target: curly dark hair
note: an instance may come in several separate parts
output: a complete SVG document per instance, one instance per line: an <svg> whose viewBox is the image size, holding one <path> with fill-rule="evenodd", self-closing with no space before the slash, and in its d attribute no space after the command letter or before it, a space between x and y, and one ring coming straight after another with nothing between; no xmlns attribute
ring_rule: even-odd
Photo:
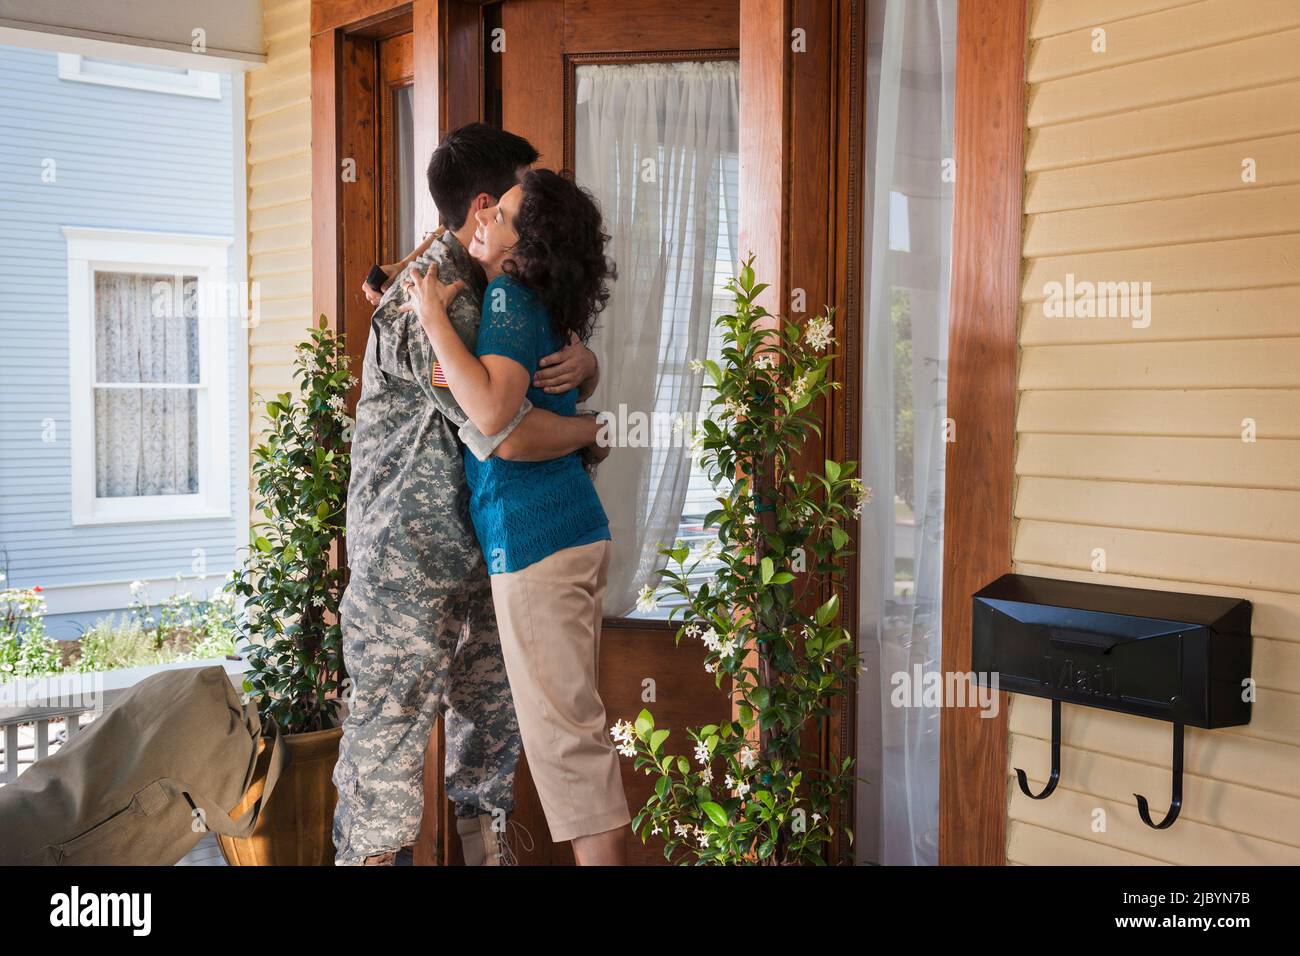
<svg viewBox="0 0 1300 956"><path fill-rule="evenodd" d="M604 230L601 212L592 195L573 181L571 176L543 168L527 172L520 181L523 197L513 222L518 238L501 268L539 296L548 311L556 334L567 344L569 332L575 333L583 343L589 340L597 316L605 307L610 294L609 284L617 277L615 265L603 252L610 237Z"/></svg>

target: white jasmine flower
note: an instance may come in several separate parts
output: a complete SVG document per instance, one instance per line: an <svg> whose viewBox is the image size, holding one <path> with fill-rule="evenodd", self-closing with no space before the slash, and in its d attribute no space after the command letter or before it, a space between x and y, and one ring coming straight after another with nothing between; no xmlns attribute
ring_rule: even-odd
<svg viewBox="0 0 1300 956"><path fill-rule="evenodd" d="M707 454L707 450L704 445L705 439L705 435L702 429L697 426L693 431L689 450L692 458L702 465Z"/></svg>
<svg viewBox="0 0 1300 956"><path fill-rule="evenodd" d="M658 822L656 820L651 832L652 835L660 835L663 831Z"/></svg>
<svg viewBox="0 0 1300 956"><path fill-rule="evenodd" d="M821 814L816 812L812 813L812 819L815 824L819 822L821 818Z"/></svg>
<svg viewBox="0 0 1300 956"><path fill-rule="evenodd" d="M801 375L791 386L789 392L790 398L796 400L803 396L807 390L808 384L806 375Z"/></svg>
<svg viewBox="0 0 1300 956"><path fill-rule="evenodd" d="M700 635L701 631L698 623L692 622L686 626L684 633L686 637L695 638Z"/></svg>
<svg viewBox="0 0 1300 956"><path fill-rule="evenodd" d="M709 837L708 833L700 829L697 833L698 844L702 849L708 846Z"/></svg>
<svg viewBox="0 0 1300 956"><path fill-rule="evenodd" d="M833 329L829 320L820 316L809 321L805 329L804 338L808 345L815 351L821 351L834 342L831 333Z"/></svg>
<svg viewBox="0 0 1300 956"><path fill-rule="evenodd" d="M701 780L706 785L712 784L713 780L713 773L710 767L706 766L704 770L701 773Z"/></svg>
<svg viewBox="0 0 1300 956"><path fill-rule="evenodd" d="M864 485L860 479L852 479L851 486L851 493L857 495L857 500L852 510L853 517L860 517L863 507L872 500L873 492L871 488Z"/></svg>
<svg viewBox="0 0 1300 956"><path fill-rule="evenodd" d="M718 651L721 643L719 636L713 627L709 627L703 634L701 638L704 644L709 651Z"/></svg>
<svg viewBox="0 0 1300 956"><path fill-rule="evenodd" d="M638 611L645 612L649 612L655 610L658 605L653 589L649 584L645 584L638 593L636 605Z"/></svg>
<svg viewBox="0 0 1300 956"><path fill-rule="evenodd" d="M701 765L707 765L710 759L710 754L706 743L702 741L697 741L694 748L694 757Z"/></svg>
<svg viewBox="0 0 1300 956"><path fill-rule="evenodd" d="M739 797L745 797L751 789L750 784L741 781L739 785L736 789L736 792Z"/></svg>
<svg viewBox="0 0 1300 956"><path fill-rule="evenodd" d="M749 746L747 745L742 747L738 754L738 760L742 767L746 769L752 769L756 764L757 753Z"/></svg>
<svg viewBox="0 0 1300 956"><path fill-rule="evenodd" d="M614 740L623 743L628 743L634 739L635 735L635 726L630 722L620 719L610 728L610 733Z"/></svg>
<svg viewBox="0 0 1300 956"><path fill-rule="evenodd" d="M734 651L736 647L736 642L733 638L729 638L722 642L718 648L719 654L724 657L730 656Z"/></svg>
<svg viewBox="0 0 1300 956"><path fill-rule="evenodd" d="M674 835L681 837L689 837L693 829L688 825L683 825L679 820L673 823L674 829Z"/></svg>
<svg viewBox="0 0 1300 956"><path fill-rule="evenodd" d="M776 363L774 354L766 352L759 355L756 361L756 368L763 370L769 370L775 368Z"/></svg>
<svg viewBox="0 0 1300 956"><path fill-rule="evenodd" d="M715 672L716 668L714 663L706 661L704 665L706 672L711 674Z"/></svg>
<svg viewBox="0 0 1300 956"><path fill-rule="evenodd" d="M724 416L734 420L749 415L749 410L747 403L737 403L730 399L723 404L723 412Z"/></svg>

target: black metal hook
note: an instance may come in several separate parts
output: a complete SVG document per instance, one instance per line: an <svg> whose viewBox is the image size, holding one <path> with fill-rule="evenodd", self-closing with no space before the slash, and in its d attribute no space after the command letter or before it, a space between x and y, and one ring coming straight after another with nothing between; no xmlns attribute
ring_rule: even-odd
<svg viewBox="0 0 1300 956"><path fill-rule="evenodd" d="M1015 768L1020 789L1024 794L1032 799L1039 800L1047 798L1054 790L1059 782L1060 774L1061 714L1061 701L1053 699L1052 704L1051 765L1051 771L1048 783L1042 792L1036 795L1030 791L1027 774L1021 768Z"/></svg>
<svg viewBox="0 0 1300 956"><path fill-rule="evenodd" d="M1172 769L1173 775L1171 804L1165 818L1158 824L1152 822L1147 799L1143 796L1135 793L1141 818L1146 825L1158 830L1170 827L1176 820L1181 810L1184 743L1184 725L1176 722L1173 726L1173 742Z"/></svg>

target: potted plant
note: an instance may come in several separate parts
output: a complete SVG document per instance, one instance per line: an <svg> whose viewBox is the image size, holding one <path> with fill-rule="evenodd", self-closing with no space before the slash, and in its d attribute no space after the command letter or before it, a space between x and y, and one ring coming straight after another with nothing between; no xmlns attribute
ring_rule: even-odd
<svg viewBox="0 0 1300 956"><path fill-rule="evenodd" d="M666 859L678 862L761 865L823 863L833 835L831 810L851 785L851 757L828 769L821 766L817 748L805 746L805 735L855 676L857 661L848 632L840 624L839 590L850 539L844 523L857 516L870 493L853 474L856 464L826 461L822 470L800 473L800 451L810 433L819 433L816 402L838 385L827 380L832 327L830 311L803 324L782 323L754 301L767 286L755 283L751 256L730 286L736 310L715 320L723 331L722 360L693 363L714 393L709 415L697 428L694 448L717 493L719 507L708 514L704 524L718 534L701 552L680 544L660 551L672 561L659 580L684 601L677 637L703 642L706 666L721 690L718 723L686 729L690 752L668 752L671 730L657 728L650 710L643 710L634 722L618 721L612 731L622 753L658 782L632 825L642 838L661 837ZM714 577L696 588L691 577L705 559L721 563ZM645 586L642 601L653 602L653 587Z"/></svg>
<svg viewBox="0 0 1300 956"><path fill-rule="evenodd" d="M340 689L345 679L338 612L345 576L339 560L345 520L351 427L346 411L346 393L353 381L342 344L321 315L320 324L298 348L294 373L299 393L283 393L264 403L268 424L262 441L253 452L252 475L260 515L245 562L232 583L244 603L240 626L250 664L243 687L264 720L278 724L288 759L272 799L268 802L250 838L218 837L224 857L233 865L326 865L333 862L332 819L337 795L331 780L340 742Z"/></svg>

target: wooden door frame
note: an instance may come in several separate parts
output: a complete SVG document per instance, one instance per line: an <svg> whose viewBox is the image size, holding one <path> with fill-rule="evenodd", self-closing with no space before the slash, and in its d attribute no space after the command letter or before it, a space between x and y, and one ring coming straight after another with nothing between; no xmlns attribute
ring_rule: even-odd
<svg viewBox="0 0 1300 956"><path fill-rule="evenodd" d="M835 400L822 400L823 440L811 439L798 460L800 469L822 471L822 459L857 460L860 452L861 410L861 313L864 174L866 18L868 0L741 0L741 79L742 120L740 140L741 249L754 254L757 277L771 286L759 300L768 310L785 316L794 289L802 289L809 312L832 306L836 354L830 375L843 386ZM811 730L804 744L817 749L825 768L857 754L857 686L840 697L834 712ZM839 623L858 644L858 561L852 556L845 560ZM846 832L855 827L855 787L832 814L837 838L828 859L843 860L852 852ZM790 33L796 25L804 31L806 52L793 52ZM859 550L859 528L849 527L852 551ZM812 599L814 606L831 596L827 584Z"/></svg>
<svg viewBox="0 0 1300 956"><path fill-rule="evenodd" d="M478 42L477 13L481 0L312 0L310 41L312 162L312 299L314 316L325 315L331 327L338 328L339 317L363 308L359 285L374 257L355 276L345 267L360 250L347 240L345 224L357 222L360 203L351 202L340 176L340 163L347 157L357 161L358 175L379 176L377 158L361 147L374 135L357 122L362 94L349 80L348 57L350 44L383 39L409 30L413 35L414 96L414 152L417 157L431 155L451 119L459 124L478 117L478 86L464 96L446 83L442 71L448 43ZM438 216L427 190L415 190L415 219L417 235L434 229Z"/></svg>
<svg viewBox="0 0 1300 956"><path fill-rule="evenodd" d="M1025 72L1028 10L1024 0L960 0L958 7L955 130L956 179L954 201L948 379L948 415L956 424L956 439L947 446L944 531L942 653L943 673L968 673L971 668L971 594L1011 568L1015 434L1025 132ZM973 707L944 706L940 715L940 863L944 864L1005 865L1008 722L1008 695L1000 693L996 717L986 717Z"/></svg>
<svg viewBox="0 0 1300 956"><path fill-rule="evenodd" d="M955 156L956 163L949 341L948 415L957 422L958 440L947 447L944 549L942 671L970 671L970 595L1011 566L1011 548L1024 140L1027 7L1023 0L961 0L958 7ZM741 137L742 248L755 252L767 282L767 308L780 313L795 286L806 290L808 303L828 302L837 308L834 334L840 346L832 375L844 385L839 398L824 408L827 457L853 459L860 457L863 228L866 0L741 0L741 85L744 107ZM995 864L1005 863L1007 698L1002 694L996 718L984 718L974 709L943 708L940 717L940 863ZM822 730L824 760L856 755L857 693L847 695ZM840 623L858 640L857 560L851 561ZM816 58L791 55L789 37L795 23L806 30L808 50L826 43L829 78ZM837 823L855 824L852 797L837 815Z"/></svg>
<svg viewBox="0 0 1300 956"><path fill-rule="evenodd" d="M389 0L312 0L310 48L312 163L312 314L324 316L335 331L346 331L346 317L365 311L367 304L360 292L360 282L378 254L379 230L373 216L373 199L380 175L375 129L378 119L375 82L364 83L365 74L374 72L374 46L377 40L412 30L414 3ZM355 181L344 182L341 165L348 159L355 165ZM417 44L415 69L421 70L420 50ZM421 115L417 88L416 116Z"/></svg>

